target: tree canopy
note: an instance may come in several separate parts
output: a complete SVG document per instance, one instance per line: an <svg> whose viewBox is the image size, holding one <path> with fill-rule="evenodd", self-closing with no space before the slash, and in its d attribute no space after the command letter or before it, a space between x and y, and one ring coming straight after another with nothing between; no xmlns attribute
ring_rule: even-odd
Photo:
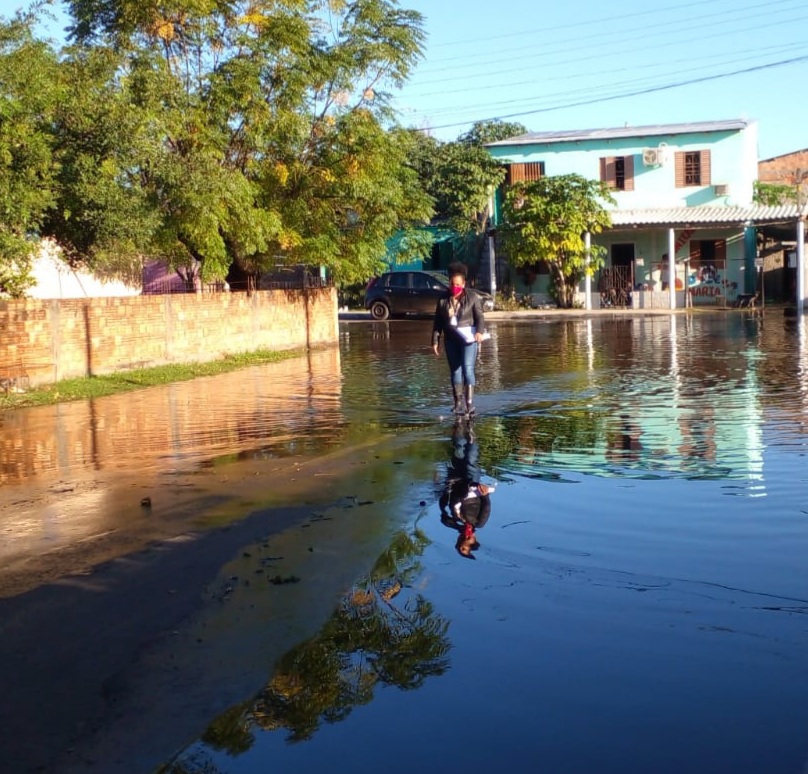
<svg viewBox="0 0 808 774"><path fill-rule="evenodd" d="M489 203L493 190L505 180L505 168L484 149L484 144L523 133L527 130L521 124L496 121L476 122L469 131L460 135L455 141L441 142L430 136L413 130L414 142L411 160L425 190L434 201L435 219L445 223L462 233L469 231L481 232L485 227L489 214Z"/></svg>
<svg viewBox="0 0 808 774"><path fill-rule="evenodd" d="M25 152L0 145L0 164L27 169L0 192L8 210L0 236L1 266L9 266L14 247L25 256L19 240L32 235L54 237L70 259L117 274L136 273L143 256L160 256L175 266L195 265L207 280L222 279L234 262L250 273L279 264L314 263L329 267L338 280L362 280L378 269L390 234L429 222L433 203L408 162L414 142L411 133L390 126L389 90L401 85L420 58L424 39L421 16L389 0L160 0L68 0L70 45L58 52L32 37L33 17L3 24L0 30L0 144L13 135L26 138Z"/></svg>
<svg viewBox="0 0 808 774"><path fill-rule="evenodd" d="M0 27L0 292L15 296L22 294L31 283L31 257L36 241L33 235L42 224L46 213L54 204L54 181L57 167L53 155L53 145L50 125L55 107L63 96L57 76L58 66L57 57L47 44L35 39L31 31L32 17L21 15Z"/></svg>
<svg viewBox="0 0 808 774"><path fill-rule="evenodd" d="M605 184L597 181L588 180L577 174L543 177L536 181L519 183L510 186L506 194L503 210L505 247L512 265L516 267L528 267L544 260L549 267L557 300L560 306L569 308L573 305L575 288L587 273L591 274L603 264L605 249L592 245L588 257L584 239L584 233L597 234L610 225L610 216L603 204L615 202Z"/></svg>

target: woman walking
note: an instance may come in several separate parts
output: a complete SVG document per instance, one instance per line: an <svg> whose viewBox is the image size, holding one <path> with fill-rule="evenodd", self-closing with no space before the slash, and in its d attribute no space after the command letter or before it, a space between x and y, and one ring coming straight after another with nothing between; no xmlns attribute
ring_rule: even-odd
<svg viewBox="0 0 808 774"><path fill-rule="evenodd" d="M475 412L473 401L476 382L475 367L479 344L483 339L485 324L481 298L471 289L466 287L467 267L460 262L449 265L450 288L446 296L438 301L435 313L432 337L432 348L435 355L439 356L442 339L449 365L454 404L453 409L455 414L472 416Z"/></svg>

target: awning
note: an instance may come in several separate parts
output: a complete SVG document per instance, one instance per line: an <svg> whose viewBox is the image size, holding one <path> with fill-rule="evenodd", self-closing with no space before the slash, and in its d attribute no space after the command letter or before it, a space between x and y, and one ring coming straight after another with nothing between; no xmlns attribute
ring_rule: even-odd
<svg viewBox="0 0 808 774"><path fill-rule="evenodd" d="M749 226L753 227L778 224L793 223L800 218L805 219L808 209L808 204L801 209L795 204L780 205L722 206L707 206L622 210L611 211L612 229L665 228L727 227L743 228Z"/></svg>

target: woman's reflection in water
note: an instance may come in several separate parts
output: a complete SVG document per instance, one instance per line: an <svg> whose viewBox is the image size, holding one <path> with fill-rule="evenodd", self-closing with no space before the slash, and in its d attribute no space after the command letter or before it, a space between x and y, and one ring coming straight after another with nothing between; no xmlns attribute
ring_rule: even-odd
<svg viewBox="0 0 808 774"><path fill-rule="evenodd" d="M446 482L439 499L441 523L459 532L455 547L459 554L465 558L476 559L472 553L479 548L476 531L484 526L489 519L491 507L490 496L495 488L480 482L479 449L472 422L459 418L454 425L452 435L452 456L447 468Z"/></svg>

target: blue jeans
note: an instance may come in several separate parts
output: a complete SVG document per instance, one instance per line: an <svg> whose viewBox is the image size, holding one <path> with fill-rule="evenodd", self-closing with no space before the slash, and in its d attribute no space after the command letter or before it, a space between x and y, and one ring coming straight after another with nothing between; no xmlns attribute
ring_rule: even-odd
<svg viewBox="0 0 808 774"><path fill-rule="evenodd" d="M468 345L455 336L448 334L445 338L445 349L451 375L451 381L453 385L461 385L476 386L475 374L475 366L478 348L477 342Z"/></svg>

